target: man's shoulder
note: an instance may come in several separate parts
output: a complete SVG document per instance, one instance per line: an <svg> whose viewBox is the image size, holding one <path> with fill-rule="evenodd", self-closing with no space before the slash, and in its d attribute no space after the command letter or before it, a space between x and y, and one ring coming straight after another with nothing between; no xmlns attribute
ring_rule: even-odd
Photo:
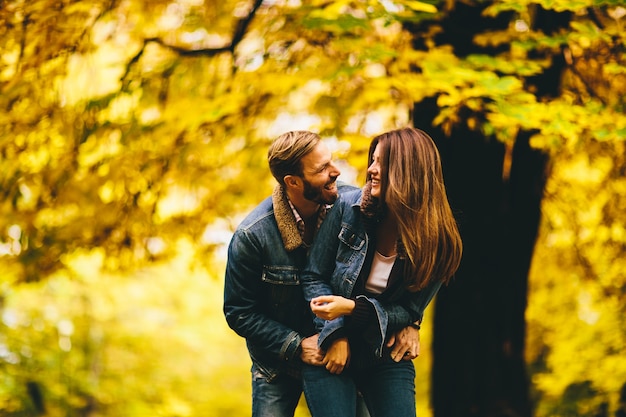
<svg viewBox="0 0 626 417"><path fill-rule="evenodd" d="M273 221L274 217L274 213L272 200L271 196L265 199L249 212L239 224L238 229L245 229L254 228L255 226L263 224L266 221Z"/></svg>

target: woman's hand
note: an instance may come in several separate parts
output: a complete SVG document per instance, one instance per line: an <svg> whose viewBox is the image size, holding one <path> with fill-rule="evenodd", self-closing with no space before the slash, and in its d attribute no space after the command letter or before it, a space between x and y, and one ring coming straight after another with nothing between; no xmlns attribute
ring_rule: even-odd
<svg viewBox="0 0 626 417"><path fill-rule="evenodd" d="M323 360L325 367L331 374L339 374L342 372L349 362L350 356L350 350L348 340L347 338L339 338L332 343Z"/></svg>
<svg viewBox="0 0 626 417"><path fill-rule="evenodd" d="M325 320L332 320L338 317L351 314L355 307L355 301L341 296L331 295L317 297L311 300L310 305L312 312L318 317Z"/></svg>

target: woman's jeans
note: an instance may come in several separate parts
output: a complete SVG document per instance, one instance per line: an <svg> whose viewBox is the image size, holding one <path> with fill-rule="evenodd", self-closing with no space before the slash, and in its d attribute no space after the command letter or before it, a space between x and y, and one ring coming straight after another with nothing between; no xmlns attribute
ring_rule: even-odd
<svg viewBox="0 0 626 417"><path fill-rule="evenodd" d="M305 365L303 369L303 386L308 406L312 417L350 417L356 415L356 401L357 391L362 394L369 409L371 417L416 417L415 392L415 369L412 361L405 361L395 362L386 353L383 358L352 358L350 367L338 375L329 373L325 368Z"/></svg>

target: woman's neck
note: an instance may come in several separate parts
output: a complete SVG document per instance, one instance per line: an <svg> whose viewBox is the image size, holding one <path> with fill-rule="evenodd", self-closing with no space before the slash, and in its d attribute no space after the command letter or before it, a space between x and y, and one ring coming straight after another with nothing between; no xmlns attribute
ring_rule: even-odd
<svg viewBox="0 0 626 417"><path fill-rule="evenodd" d="M376 231L376 250L382 255L387 256L391 256L397 253L396 243L399 237L396 219L389 216L385 216L378 225Z"/></svg>

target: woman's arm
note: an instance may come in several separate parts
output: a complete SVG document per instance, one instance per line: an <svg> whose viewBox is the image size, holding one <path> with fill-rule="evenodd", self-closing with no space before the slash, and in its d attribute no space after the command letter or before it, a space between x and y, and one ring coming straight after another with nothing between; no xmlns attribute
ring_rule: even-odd
<svg viewBox="0 0 626 417"><path fill-rule="evenodd" d="M382 355L385 341L398 332L415 323L419 323L423 318L424 311L441 286L441 282L433 282L420 292L405 292L403 296L395 301L388 301L382 302L375 298L371 298L364 295L357 296L356 300L350 300L337 296L321 298L315 301L327 302L316 307L320 315L331 317L338 315L342 318L341 314L353 316L345 331L360 333L375 346L377 356ZM397 353L402 350L401 346L397 349L392 349Z"/></svg>
<svg viewBox="0 0 626 417"><path fill-rule="evenodd" d="M319 318L326 320L332 320L342 316L351 315L355 307L355 300L345 298L341 296L329 295L324 296L318 296L311 300L310 304L312 312Z"/></svg>
<svg viewBox="0 0 626 417"><path fill-rule="evenodd" d="M302 287L305 299L310 303L315 298L319 296L330 295L334 293L331 283L331 277L335 267L335 261L339 245L338 235L341 228L341 223L344 210L349 208L354 197L350 197L351 193L347 196L342 194L326 215L326 217L316 235L309 252L307 263L301 274ZM324 319L315 317L315 324L317 329L321 330L325 323Z"/></svg>
<svg viewBox="0 0 626 417"><path fill-rule="evenodd" d="M441 281L430 282L430 284L420 291L416 292L408 292L400 299L396 302L390 302L382 303L382 307L386 312L388 316L388 325L387 336L394 332L414 323L422 321L425 310L437 293L442 285Z"/></svg>

